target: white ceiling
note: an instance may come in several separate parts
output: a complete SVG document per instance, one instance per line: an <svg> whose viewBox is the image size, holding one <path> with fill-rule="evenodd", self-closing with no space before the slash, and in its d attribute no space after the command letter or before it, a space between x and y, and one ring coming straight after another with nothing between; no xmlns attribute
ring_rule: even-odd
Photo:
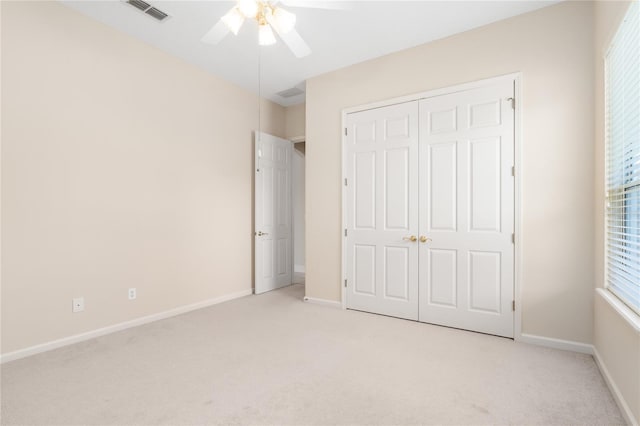
<svg viewBox="0 0 640 426"><path fill-rule="evenodd" d="M296 28L312 49L312 55L298 60L280 40L276 45L257 48L257 26L255 22L245 22L237 37L230 33L218 46L201 43L200 38L233 6L234 1L145 0L172 17L160 23L121 0L87 0L81 1L59 0L64 4L88 16L133 36L236 84L285 106L304 102L304 94L289 98L281 98L275 93L303 84L308 78L393 52L415 46L553 4L559 1L360 1L340 2L349 6L348 10L326 10L296 7L285 8L297 15Z"/></svg>

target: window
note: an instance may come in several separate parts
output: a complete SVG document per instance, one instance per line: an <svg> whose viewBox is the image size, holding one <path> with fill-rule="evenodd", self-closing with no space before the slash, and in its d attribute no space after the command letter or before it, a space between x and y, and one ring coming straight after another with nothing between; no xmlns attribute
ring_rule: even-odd
<svg viewBox="0 0 640 426"><path fill-rule="evenodd" d="M605 60L606 74L606 193L607 198L606 215L606 287L636 312L640 314L640 5L637 1L632 3L613 40Z"/></svg>

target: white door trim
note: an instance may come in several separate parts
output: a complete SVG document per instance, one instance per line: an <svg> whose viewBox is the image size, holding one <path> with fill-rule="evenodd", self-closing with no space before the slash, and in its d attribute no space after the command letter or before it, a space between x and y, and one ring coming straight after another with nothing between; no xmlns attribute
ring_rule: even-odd
<svg viewBox="0 0 640 426"><path fill-rule="evenodd" d="M347 137L346 132L347 114L438 96L488 86L504 80L513 80L515 85L514 89L515 97L514 126L514 154L515 170L514 225L515 233L514 256L514 297L515 301L514 328L514 340L519 341L523 340L522 331L522 285L523 281L522 272L522 207L521 186L523 173L521 160L522 150L522 77L520 71L496 77L469 82L447 87L362 105L342 109L341 131L342 135L342 200L341 243L341 302L342 308L346 310L346 299L345 282L347 274L346 267L346 241L344 234L347 224L347 193L345 183L347 176L346 153Z"/></svg>

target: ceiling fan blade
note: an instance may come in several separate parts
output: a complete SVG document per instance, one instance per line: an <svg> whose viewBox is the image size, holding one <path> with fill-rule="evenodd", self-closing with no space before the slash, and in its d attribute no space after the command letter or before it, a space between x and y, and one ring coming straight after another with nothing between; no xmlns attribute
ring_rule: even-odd
<svg viewBox="0 0 640 426"><path fill-rule="evenodd" d="M295 29L294 27L287 32L282 32L279 28L272 14L268 14L266 17L267 21L293 53L296 57L301 58L308 56L311 52L310 48Z"/></svg>
<svg viewBox="0 0 640 426"><path fill-rule="evenodd" d="M230 31L226 24L222 21L218 21L218 23L213 26L201 39L202 42L210 44L216 44L220 42Z"/></svg>
<svg viewBox="0 0 640 426"><path fill-rule="evenodd" d="M286 6L292 7L311 8L323 9L334 10L349 10L352 8L348 3L339 1L308 0L279 0L279 2Z"/></svg>
<svg viewBox="0 0 640 426"><path fill-rule="evenodd" d="M310 48L295 29L291 29L290 31L285 34L278 33L283 42L287 45L297 58L302 58L308 56L311 52Z"/></svg>

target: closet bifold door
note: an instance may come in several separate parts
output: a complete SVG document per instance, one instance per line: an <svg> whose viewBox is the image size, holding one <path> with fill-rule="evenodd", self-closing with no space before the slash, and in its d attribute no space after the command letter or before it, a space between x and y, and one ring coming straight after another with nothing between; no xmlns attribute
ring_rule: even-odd
<svg viewBox="0 0 640 426"><path fill-rule="evenodd" d="M420 208L420 235L426 241L420 243L419 258L419 321L508 337L514 336L514 248L512 237L514 230L514 178L511 173L514 162L514 112L511 101L514 95L514 80L505 80L489 86L420 100Z"/></svg>
<svg viewBox="0 0 640 426"><path fill-rule="evenodd" d="M418 320L418 256L419 244L418 207L418 158L419 126L418 101L348 114L345 152L346 194L346 207L345 252L347 287L346 292L346 304L347 308L414 320Z"/></svg>

